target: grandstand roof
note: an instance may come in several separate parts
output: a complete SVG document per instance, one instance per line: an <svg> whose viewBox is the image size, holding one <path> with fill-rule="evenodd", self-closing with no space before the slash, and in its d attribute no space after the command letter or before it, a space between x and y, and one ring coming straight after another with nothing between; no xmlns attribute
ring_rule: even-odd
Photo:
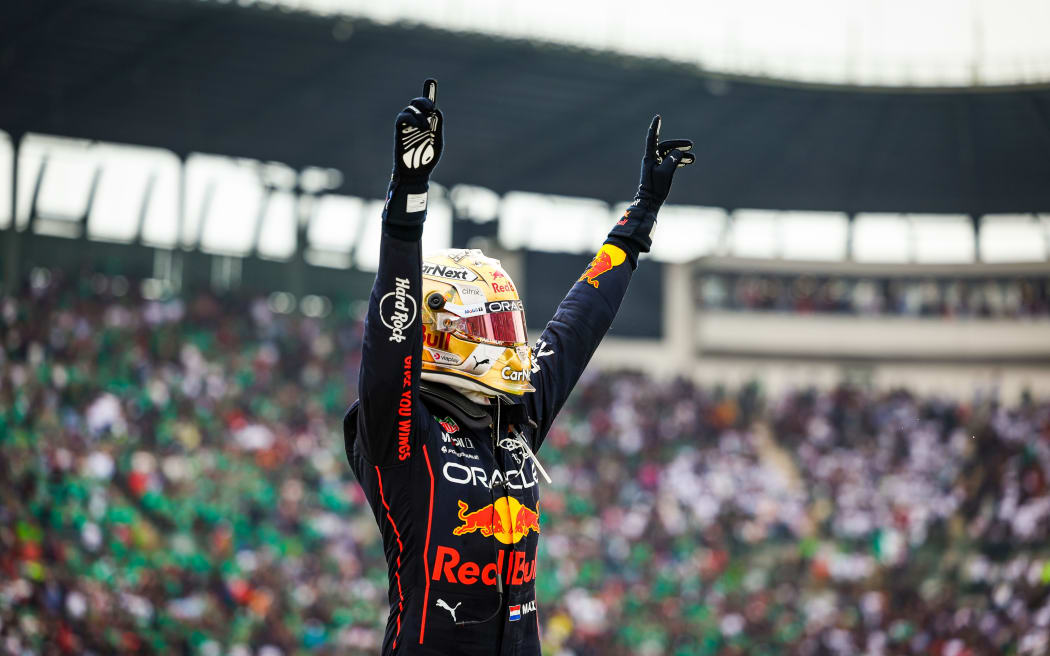
<svg viewBox="0 0 1050 656"><path fill-rule="evenodd" d="M473 183L498 191L523 190L622 200L636 184L638 155L649 116L663 113L665 137L688 136L697 142L697 164L687 184L675 186L674 202L734 208L893 212L1050 212L1050 87L969 90L879 90L790 85L714 76L687 65L415 27L183 0L88 0L77 2L0 3L0 130L32 132L159 146L181 153L208 152L340 169L345 193L372 197L385 187L389 162L389 128L395 111L428 75L440 79L439 103L447 116L447 150L437 176L443 183Z"/></svg>

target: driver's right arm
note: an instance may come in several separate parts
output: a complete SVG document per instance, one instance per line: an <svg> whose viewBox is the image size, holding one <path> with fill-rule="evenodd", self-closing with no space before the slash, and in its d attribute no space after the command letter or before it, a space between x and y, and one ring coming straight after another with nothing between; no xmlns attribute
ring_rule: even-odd
<svg viewBox="0 0 1050 656"><path fill-rule="evenodd" d="M374 466L388 466L407 461L416 450L416 412L422 342L420 306L421 300L421 235L425 217L429 176L441 155L441 113L435 109L436 84L432 79L424 83L424 96L413 100L398 116L395 127L394 168L384 210L378 271L370 297L365 327L358 387L359 403L357 434L367 460Z"/></svg>

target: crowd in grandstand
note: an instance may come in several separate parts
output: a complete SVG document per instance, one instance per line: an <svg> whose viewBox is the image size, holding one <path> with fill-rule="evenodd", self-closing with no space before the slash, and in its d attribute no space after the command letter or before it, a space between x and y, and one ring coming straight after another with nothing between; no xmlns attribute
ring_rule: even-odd
<svg viewBox="0 0 1050 656"><path fill-rule="evenodd" d="M721 309L774 311L808 313L813 312L842 314L961 318L1012 318L1050 315L1050 278L1033 276L1003 279L969 279L854 278L839 276L703 273L698 280L697 301L702 307Z"/></svg>
<svg viewBox="0 0 1050 656"><path fill-rule="evenodd" d="M554 655L629 654L1043 654L1050 650L1050 401L1029 398L1006 406L989 397L962 403L844 387L767 398L759 384L728 391L622 372L590 371L580 384L539 454L555 482L541 491L541 541L536 590L544 652ZM387 613L387 580L378 528L342 454L341 414L354 396L362 326L347 306L337 304L326 318L277 313L264 300L196 294L165 300L144 300L132 286L101 277L64 281L43 276L0 309L0 653L171 653L257 655L376 653Z"/></svg>

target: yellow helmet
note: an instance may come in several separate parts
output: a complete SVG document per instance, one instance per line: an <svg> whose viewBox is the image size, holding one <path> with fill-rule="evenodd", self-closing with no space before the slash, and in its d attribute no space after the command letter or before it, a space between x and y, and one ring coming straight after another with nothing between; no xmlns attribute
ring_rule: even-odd
<svg viewBox="0 0 1050 656"><path fill-rule="evenodd" d="M479 250L446 249L429 255L422 260L422 316L423 328L422 379L490 396L502 393L516 395L534 391L530 383L532 368L532 354L528 344L523 304L511 279L498 260L487 257Z"/></svg>

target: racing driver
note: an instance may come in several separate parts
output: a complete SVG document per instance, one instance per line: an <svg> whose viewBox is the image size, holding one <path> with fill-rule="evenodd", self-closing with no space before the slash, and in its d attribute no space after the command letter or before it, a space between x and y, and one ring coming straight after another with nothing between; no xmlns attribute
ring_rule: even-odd
<svg viewBox="0 0 1050 656"><path fill-rule="evenodd" d="M343 428L348 459L364 490L381 531L388 566L390 607L382 654L540 654L538 608L535 596L536 554L541 524L539 490L547 476L536 456L553 421L614 318L640 254L649 251L658 210L666 198L676 169L694 161L689 140L659 141L660 116L654 117L646 138L638 194L559 307L533 347L527 341L524 308L513 280L497 261L476 250L447 250L422 258L420 241L427 207L428 181L443 151L442 114L436 107L436 81L427 79L422 93L397 115L394 138L394 165L383 214L379 265L366 316L358 400L345 415Z"/></svg>

